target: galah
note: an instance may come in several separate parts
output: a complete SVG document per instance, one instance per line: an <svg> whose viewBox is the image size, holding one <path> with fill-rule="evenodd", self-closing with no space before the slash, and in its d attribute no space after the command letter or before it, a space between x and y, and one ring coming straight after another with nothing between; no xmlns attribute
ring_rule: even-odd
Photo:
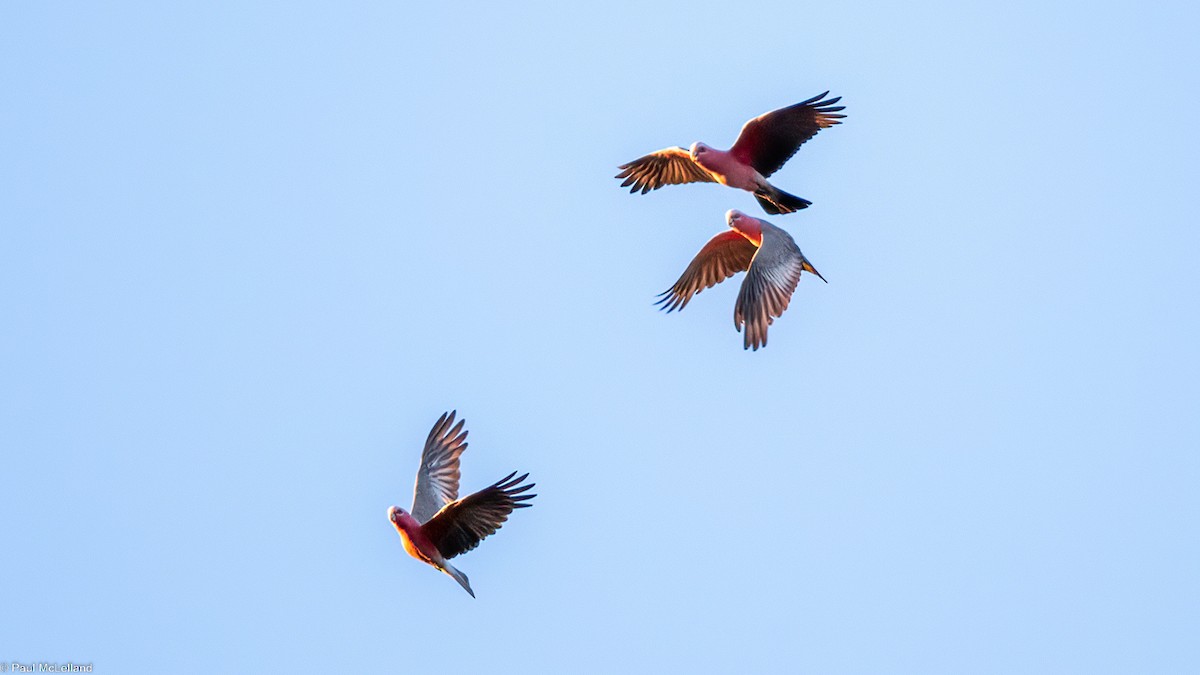
<svg viewBox="0 0 1200 675"><path fill-rule="evenodd" d="M466 420L455 421L456 410L442 415L428 436L417 475L411 514L398 506L391 506L388 511L388 518L400 536L405 549L411 556L444 572L457 581L474 598L467 576L450 564L448 560L473 549L485 538L498 530L514 509L532 506L528 503L536 494L522 494L534 487L533 483L520 485L529 475L512 473L488 487L462 499L457 499L460 476L460 456L467 447L467 431L462 430Z"/></svg>
<svg viewBox="0 0 1200 675"><path fill-rule="evenodd" d="M791 213L809 206L811 201L783 192L765 180L781 168L797 151L801 145L816 135L819 130L841 123L843 106L833 106L841 97L823 100L828 92L794 105L763 114L745 123L736 141L728 151L718 150L700 142L693 143L689 151L679 147L668 147L620 166L621 172L615 177L624 180L620 187L632 186L630 192L643 194L666 185L700 182L714 182L752 192L766 213L774 215Z"/></svg>
<svg viewBox="0 0 1200 675"><path fill-rule="evenodd" d="M742 271L746 271L735 307L734 324L740 333L745 324L744 348L756 350L767 343L767 328L786 310L803 271L825 280L806 258L789 234L773 224L747 215L737 210L729 210L725 216L731 230L714 236L698 253L672 288L659 295L662 299L654 303L669 312L683 309L694 295Z"/></svg>

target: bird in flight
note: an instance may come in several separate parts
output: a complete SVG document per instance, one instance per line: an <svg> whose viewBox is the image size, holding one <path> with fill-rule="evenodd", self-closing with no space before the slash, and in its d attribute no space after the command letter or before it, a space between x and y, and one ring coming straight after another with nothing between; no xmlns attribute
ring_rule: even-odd
<svg viewBox="0 0 1200 675"><path fill-rule="evenodd" d="M700 182L714 182L752 192L766 213L773 215L792 213L809 206L811 202L778 189L765 180L781 168L803 144L823 129L841 123L843 106L833 106L841 97L823 100L829 91L805 101L761 115L745 123L733 146L727 151L719 150L699 142L693 143L689 151L681 147L667 147L620 166L621 172L615 177L624 180L620 187L631 187L630 192L643 194L666 185Z"/></svg>
<svg viewBox="0 0 1200 675"><path fill-rule="evenodd" d="M734 324L740 333L745 324L744 348L756 350L767 343L767 327L785 311L803 272L809 272L826 281L805 257L790 235L779 227L736 210L729 210L725 216L731 230L714 236L697 254L674 285L662 294L656 304L669 313L684 308L694 295L721 282L739 272L746 271L735 307Z"/></svg>
<svg viewBox="0 0 1200 675"><path fill-rule="evenodd" d="M522 494L534 487L533 483L521 485L529 474L518 476L514 472L486 488L461 499L457 498L460 476L460 456L467 447L467 431L462 430L466 420L455 421L456 410L442 414L428 436L417 475L411 514L398 506L391 506L388 511L389 519L401 538L405 550L413 557L434 567L455 579L471 596L475 597L467 576L451 565L448 560L473 549L485 538L498 530L514 509L528 507L535 494Z"/></svg>

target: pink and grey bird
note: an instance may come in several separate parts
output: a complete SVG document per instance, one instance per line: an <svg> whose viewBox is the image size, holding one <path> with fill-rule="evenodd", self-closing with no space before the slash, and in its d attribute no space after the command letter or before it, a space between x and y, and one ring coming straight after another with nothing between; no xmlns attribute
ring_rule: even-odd
<svg viewBox="0 0 1200 675"><path fill-rule="evenodd" d="M791 213L809 206L812 202L779 190L768 182L767 178L777 171L796 153L800 146L825 128L841 123L843 106L833 106L841 97L823 100L829 91L806 101L761 115L747 122L729 151L719 150L696 141L689 150L679 147L665 148L620 166L621 172L615 177L623 180L622 187L632 186L630 191L644 193L668 185L701 182L714 182L752 192L766 213L773 215Z"/></svg>
<svg viewBox="0 0 1200 675"><path fill-rule="evenodd" d="M473 549L485 538L498 530L514 509L532 506L528 503L536 494L523 494L535 486L531 483L520 485L529 475L516 476L516 471L486 488L461 499L457 499L460 477L460 456L467 447L467 432L463 430L465 420L455 421L456 411L441 415L427 438L416 480L411 514L398 506L391 506L388 511L388 518L400 536L405 550L413 557L451 576L474 598L474 593L465 574L453 567L448 560Z"/></svg>
<svg viewBox="0 0 1200 675"><path fill-rule="evenodd" d="M806 258L788 233L766 221L755 218L736 210L729 210L726 215L727 223L732 230L716 235L701 249L672 288L660 295L659 305L669 313L684 308L694 295L742 271L746 271L735 307L734 322L739 333L745 325L744 348L756 350L767 343L767 328L786 310L803 271L825 280Z"/></svg>

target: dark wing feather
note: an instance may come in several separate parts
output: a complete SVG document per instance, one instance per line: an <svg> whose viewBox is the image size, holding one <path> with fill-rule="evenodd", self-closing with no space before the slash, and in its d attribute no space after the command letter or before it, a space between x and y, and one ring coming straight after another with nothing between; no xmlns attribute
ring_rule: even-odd
<svg viewBox="0 0 1200 675"><path fill-rule="evenodd" d="M757 249L753 243L736 231L729 230L713 237L694 258L671 289L662 293L656 304L669 313L677 309L682 310L696 293L713 286L737 273L748 269Z"/></svg>
<svg viewBox="0 0 1200 675"><path fill-rule="evenodd" d="M429 520L445 505L457 499L460 476L460 456L468 445L466 441L468 432L462 430L466 420L461 420L455 425L456 410L442 415L432 429L426 441L415 484L412 514L417 521L423 523Z"/></svg>
<svg viewBox="0 0 1200 675"><path fill-rule="evenodd" d="M681 147L672 147L660 150L618 167L623 170L614 177L624 180L620 187L632 186L630 192L635 193L640 190L642 194L669 184L682 184L698 182L715 182L712 176L694 162L687 150Z"/></svg>
<svg viewBox="0 0 1200 675"><path fill-rule="evenodd" d="M730 151L737 159L752 166L766 178L778 170L795 154L802 144L816 135L819 130L838 124L845 115L839 113L845 106L833 106L841 97L821 101L829 92L794 105L764 114L751 120L745 124Z"/></svg>
<svg viewBox="0 0 1200 675"><path fill-rule="evenodd" d="M534 498L537 494L521 494L533 488L535 484L518 485L528 477L526 473L517 478L514 472L493 485L460 500L448 504L423 526L423 530L445 559L450 559L473 549L485 538L498 530L514 509L532 506L526 501Z"/></svg>

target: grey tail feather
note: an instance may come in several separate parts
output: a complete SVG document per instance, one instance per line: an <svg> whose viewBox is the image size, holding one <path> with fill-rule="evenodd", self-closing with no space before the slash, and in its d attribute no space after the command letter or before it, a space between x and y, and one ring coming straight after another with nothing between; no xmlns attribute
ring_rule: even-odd
<svg viewBox="0 0 1200 675"><path fill-rule="evenodd" d="M443 570L456 581L474 598L476 596L470 586L468 577L463 573L452 566L448 563L443 563Z"/></svg>
<svg viewBox="0 0 1200 675"><path fill-rule="evenodd" d="M788 214L806 208L811 205L810 201L790 194L769 185L754 192L754 196L766 213L771 215Z"/></svg>
<svg viewBox="0 0 1200 675"><path fill-rule="evenodd" d="M823 282L828 283L828 282L812 264L806 259L802 259L802 269L815 275L823 281Z"/></svg>

